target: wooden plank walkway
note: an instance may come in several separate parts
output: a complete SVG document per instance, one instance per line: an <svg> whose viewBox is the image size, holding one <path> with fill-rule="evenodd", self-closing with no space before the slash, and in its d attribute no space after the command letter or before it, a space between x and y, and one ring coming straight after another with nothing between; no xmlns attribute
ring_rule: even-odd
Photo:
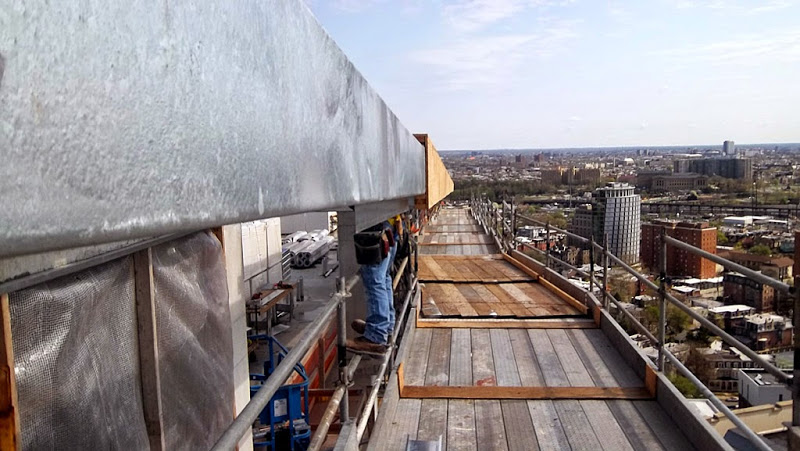
<svg viewBox="0 0 800 451"><path fill-rule="evenodd" d="M695 449L665 411L654 401L641 380L592 321L532 277L497 256L494 249L481 250L473 245L448 244L423 247L419 275L423 282L421 315L396 376L399 398L393 398L390 408L380 410L381 435L368 449L404 450L408 439L442 440L445 450L690 450ZM448 240L455 234L464 235L458 243L476 242L483 231L465 209L443 209L427 229ZM609 398L593 399L598 393Z"/></svg>

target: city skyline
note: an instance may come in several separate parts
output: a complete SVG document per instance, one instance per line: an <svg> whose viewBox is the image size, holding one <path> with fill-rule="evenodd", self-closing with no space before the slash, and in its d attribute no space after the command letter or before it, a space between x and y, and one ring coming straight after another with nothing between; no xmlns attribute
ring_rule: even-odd
<svg viewBox="0 0 800 451"><path fill-rule="evenodd" d="M693 143L719 143L728 138L743 143L798 142L796 131L800 122L790 108L800 100L800 90L792 76L800 71L800 33L794 23L800 8L794 1L666 0L651 2L595 2L563 0L426 1L354 0L306 0L321 23L409 129L434 134L441 149L563 148L686 145Z"/></svg>

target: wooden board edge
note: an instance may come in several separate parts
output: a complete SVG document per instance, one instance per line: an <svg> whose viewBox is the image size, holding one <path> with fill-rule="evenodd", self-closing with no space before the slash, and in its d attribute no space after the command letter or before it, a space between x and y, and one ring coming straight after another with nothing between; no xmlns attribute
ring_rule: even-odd
<svg viewBox="0 0 800 451"><path fill-rule="evenodd" d="M404 385L400 394L400 398L429 399L490 399L553 400L565 399L576 400L649 400L654 398L646 387L520 387L498 386L412 386Z"/></svg>
<svg viewBox="0 0 800 451"><path fill-rule="evenodd" d="M570 321L535 321L515 320L511 319L507 320L469 320L423 319L417 318L416 328L459 328L482 329L589 329L596 329L597 325L593 322L589 321L574 322Z"/></svg>
<svg viewBox="0 0 800 451"><path fill-rule="evenodd" d="M594 305L592 308L593 316L593 320L596 326L600 328L602 315L601 309L599 305Z"/></svg>
<svg viewBox="0 0 800 451"><path fill-rule="evenodd" d="M653 398L657 398L657 380L658 382L657 374L654 368L651 365L647 364L645 366L645 386L648 391Z"/></svg>
<svg viewBox="0 0 800 451"><path fill-rule="evenodd" d="M404 366L402 361L398 365L397 369L397 373L398 389L399 395L402 399L405 389L404 376Z"/></svg>
<svg viewBox="0 0 800 451"><path fill-rule="evenodd" d="M541 284L554 293L560 298L569 304L583 314L588 314L588 307L577 300L573 297L551 283L544 278L540 278L539 281Z"/></svg>
<svg viewBox="0 0 800 451"><path fill-rule="evenodd" d="M525 265L521 262L507 254L503 253L503 259L507 261L531 277L535 280L540 280L541 276L533 270Z"/></svg>
<svg viewBox="0 0 800 451"><path fill-rule="evenodd" d="M0 344L0 449L17 450L21 449L20 419L18 404L18 396L16 388L14 357L13 350L9 298L9 294L1 293L0 298Z"/></svg>

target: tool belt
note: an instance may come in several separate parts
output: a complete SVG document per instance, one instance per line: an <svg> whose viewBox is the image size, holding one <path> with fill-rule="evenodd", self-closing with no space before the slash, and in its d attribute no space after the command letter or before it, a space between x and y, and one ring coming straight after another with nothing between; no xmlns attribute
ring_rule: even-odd
<svg viewBox="0 0 800 451"><path fill-rule="evenodd" d="M355 234L354 239L357 263L361 265L376 265L381 263L388 255L388 244L384 239L384 233L382 229L377 231L366 231Z"/></svg>

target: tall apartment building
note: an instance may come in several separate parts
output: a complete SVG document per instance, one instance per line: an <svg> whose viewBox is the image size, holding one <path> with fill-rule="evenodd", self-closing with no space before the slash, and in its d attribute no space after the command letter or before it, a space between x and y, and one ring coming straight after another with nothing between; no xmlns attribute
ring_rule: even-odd
<svg viewBox="0 0 800 451"><path fill-rule="evenodd" d="M730 140L726 140L723 144L723 149L722 154L725 155L734 155L735 153L735 145L734 141Z"/></svg>
<svg viewBox="0 0 800 451"><path fill-rule="evenodd" d="M575 167L569 168L559 168L542 170L541 179L543 184L578 184L595 183L601 178L601 170L598 168L579 168Z"/></svg>
<svg viewBox="0 0 800 451"><path fill-rule="evenodd" d="M652 270L660 270L660 263L661 243L660 239L661 229L665 227L667 235L681 241L711 253L716 253L717 229L709 226L708 222L685 222L662 220L657 220L648 224L642 224L641 231L641 259L643 264ZM667 276L677 276L692 277L703 279L714 277L716 273L716 263L673 246L667 246Z"/></svg>
<svg viewBox="0 0 800 451"><path fill-rule="evenodd" d="M673 162L673 168L675 173L695 173L708 176L719 176L724 178L748 180L752 180L753 176L752 159L748 158L705 158L701 159L681 159Z"/></svg>
<svg viewBox="0 0 800 451"><path fill-rule="evenodd" d="M612 182L595 191L594 214L594 237L597 243L602 243L605 234L608 238L608 245L611 252L627 263L634 264L639 262L641 227L640 215L641 211L641 197L634 193L634 187L625 183Z"/></svg>

